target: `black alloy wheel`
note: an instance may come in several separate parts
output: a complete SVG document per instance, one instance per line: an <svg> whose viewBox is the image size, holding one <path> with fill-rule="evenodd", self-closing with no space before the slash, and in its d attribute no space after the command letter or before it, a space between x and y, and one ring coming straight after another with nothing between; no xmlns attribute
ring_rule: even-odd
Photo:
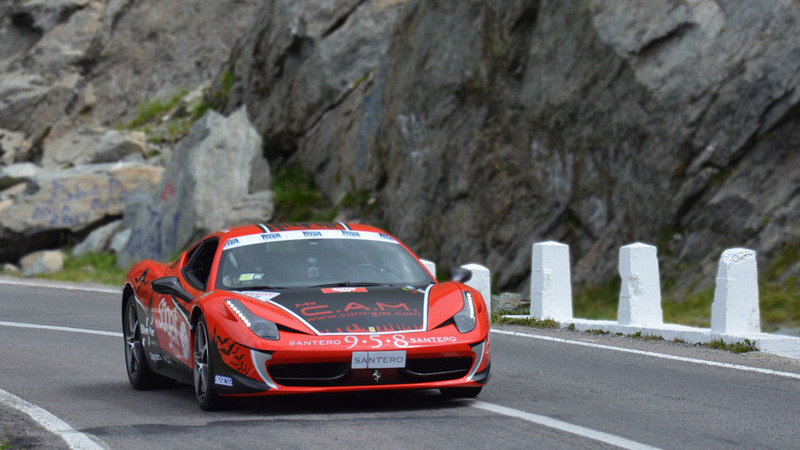
<svg viewBox="0 0 800 450"><path fill-rule="evenodd" d="M131 385L136 389L140 390L152 388L157 384L161 377L151 371L145 359L144 351L141 339L141 333L137 311L136 302L132 294L127 298L123 320L123 331L125 344L124 351L127 374Z"/></svg>
<svg viewBox="0 0 800 450"><path fill-rule="evenodd" d="M213 385L215 375L210 351L209 336L205 319L201 316L195 326L194 338L193 363L193 372L194 388L197 400L201 408L206 411L211 411L219 409L223 406L223 400L217 393Z"/></svg>

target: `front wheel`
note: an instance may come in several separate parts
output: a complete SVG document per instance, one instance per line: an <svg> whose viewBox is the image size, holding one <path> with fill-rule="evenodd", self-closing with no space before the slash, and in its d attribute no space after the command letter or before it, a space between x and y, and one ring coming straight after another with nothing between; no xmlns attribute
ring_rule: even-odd
<svg viewBox="0 0 800 450"><path fill-rule="evenodd" d="M205 411L211 411L219 409L223 406L223 399L219 397L213 385L215 375L211 355L206 320L201 316L195 326L193 360L193 372L194 388L197 400L201 408Z"/></svg>
<svg viewBox="0 0 800 450"><path fill-rule="evenodd" d="M483 387L466 387L462 388L440 388L440 392L444 397L449 399L468 398L472 398L476 397L481 391Z"/></svg>
<svg viewBox="0 0 800 450"><path fill-rule="evenodd" d="M125 342L124 353L128 378L131 384L135 389L140 390L149 389L157 386L163 378L158 375L153 373L145 359L144 351L141 338L141 333L135 299L131 294L126 301L123 319L123 333Z"/></svg>

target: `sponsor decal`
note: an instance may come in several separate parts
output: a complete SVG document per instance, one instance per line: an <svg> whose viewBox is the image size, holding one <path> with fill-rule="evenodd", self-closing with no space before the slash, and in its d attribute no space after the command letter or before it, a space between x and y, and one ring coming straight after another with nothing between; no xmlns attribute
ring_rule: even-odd
<svg viewBox="0 0 800 450"><path fill-rule="evenodd" d="M236 238L228 240L225 244L224 247L228 247L239 243L239 240Z"/></svg>
<svg viewBox="0 0 800 450"><path fill-rule="evenodd" d="M280 293L276 292L272 292L250 291L245 291L241 293L260 301L267 302L280 295Z"/></svg>
<svg viewBox="0 0 800 450"><path fill-rule="evenodd" d="M263 273L243 273L245 274L241 274L238 278L238 281L248 281L259 280L263 279L264 275Z"/></svg>
<svg viewBox="0 0 800 450"><path fill-rule="evenodd" d="M388 235L381 233L379 233L379 237L382 239L388 240L394 242L395 242L395 239Z"/></svg>
<svg viewBox="0 0 800 450"><path fill-rule="evenodd" d="M231 377L219 375L215 375L215 377L214 384L223 386L232 387L233 385L233 381Z"/></svg>
<svg viewBox="0 0 800 450"><path fill-rule="evenodd" d="M155 336L155 332L154 328L150 325L148 325L144 322L143 322L141 323L140 324L140 332L143 337L153 337Z"/></svg>
<svg viewBox="0 0 800 450"><path fill-rule="evenodd" d="M287 343L291 347L329 347L333 346L348 345L347 349L352 349L358 345L367 346L372 349L395 348L406 348L412 344L444 344L457 342L457 337L451 336L407 337L403 334L385 335L372 334L374 335L348 335L341 338L325 339L313 339L291 340Z"/></svg>
<svg viewBox="0 0 800 450"><path fill-rule="evenodd" d="M282 237L280 233L272 233L268 234L261 234L261 237L263 241L267 241L279 239Z"/></svg>
<svg viewBox="0 0 800 450"><path fill-rule="evenodd" d="M289 346L315 347L334 346L341 345L343 341L338 339L325 339L323 340L305 340L289 341Z"/></svg>
<svg viewBox="0 0 800 450"><path fill-rule="evenodd" d="M175 309L169 306L168 302L162 298L158 306L154 315L154 321L155 327L163 331L168 337L168 346L172 353L178 355L182 355L185 361L189 359L189 348L190 350L188 328L185 320L181 320L181 317Z"/></svg>
<svg viewBox="0 0 800 450"><path fill-rule="evenodd" d="M398 287L371 286L367 288L362 286L339 286L335 288L346 288L322 292L322 288L310 292L292 291L282 291L280 297L271 301L289 312L310 327L317 334L326 335L335 334L340 335L377 333L384 334L410 332L421 332L426 330L427 304L427 295L420 295L402 290Z"/></svg>
<svg viewBox="0 0 800 450"><path fill-rule="evenodd" d="M150 352L149 355L149 359L154 362L158 362L163 360L162 356L161 355L156 353Z"/></svg>
<svg viewBox="0 0 800 450"><path fill-rule="evenodd" d="M436 337L412 337L408 339L409 343L414 344L441 343L457 342L457 338L453 336L438 336Z"/></svg>
<svg viewBox="0 0 800 450"><path fill-rule="evenodd" d="M322 292L327 294L334 293L365 293L369 291L364 287L334 287L332 288L322 288Z"/></svg>
<svg viewBox="0 0 800 450"><path fill-rule="evenodd" d="M351 231L342 231L342 235L346 237L350 237L357 238L361 237L361 236L359 232Z"/></svg>
<svg viewBox="0 0 800 450"><path fill-rule="evenodd" d="M322 237L322 233L318 231L303 231L302 233L304 237Z"/></svg>

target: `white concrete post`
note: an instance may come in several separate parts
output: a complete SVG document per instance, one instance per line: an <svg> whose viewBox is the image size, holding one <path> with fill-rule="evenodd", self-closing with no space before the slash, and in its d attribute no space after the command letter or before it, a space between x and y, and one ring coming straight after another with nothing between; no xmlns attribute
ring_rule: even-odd
<svg viewBox="0 0 800 450"><path fill-rule="evenodd" d="M530 293L531 303L531 317L538 319L550 319L567 322L572 320L573 316L569 253L568 245L551 241L533 244L532 256L531 289Z"/></svg>
<svg viewBox="0 0 800 450"><path fill-rule="evenodd" d="M756 252L748 249L735 248L724 251L720 259L717 277L715 294L712 306L711 334L735 334L760 333L760 319L757 274Z"/></svg>
<svg viewBox="0 0 800 450"><path fill-rule="evenodd" d="M434 278L435 280L436 276L436 264L433 262L428 260L422 259L420 259L420 261L426 268Z"/></svg>
<svg viewBox="0 0 800 450"><path fill-rule="evenodd" d="M470 270L472 273L472 277L465 284L475 289L480 292L484 300L489 315L491 318L491 278L489 268L476 264L467 264L460 267Z"/></svg>
<svg viewBox="0 0 800 450"><path fill-rule="evenodd" d="M663 315L661 305L660 281L656 247L641 243L636 243L621 247L619 255L619 272L622 281L618 309L618 324L628 326L657 326L663 324Z"/></svg>

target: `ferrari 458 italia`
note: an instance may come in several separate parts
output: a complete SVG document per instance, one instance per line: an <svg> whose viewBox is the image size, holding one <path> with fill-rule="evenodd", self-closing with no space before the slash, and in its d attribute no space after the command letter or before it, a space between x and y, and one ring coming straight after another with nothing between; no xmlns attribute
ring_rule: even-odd
<svg viewBox="0 0 800 450"><path fill-rule="evenodd" d="M447 397L475 397L488 380L490 369L489 319L482 294L461 282L469 280L467 270L455 271L457 281L439 282L407 247L392 236L376 228L358 224L322 224L252 225L222 230L201 240L173 262L163 263L147 260L137 263L127 275L121 305L125 360L129 382L137 389L146 389L172 379L192 385L201 409L214 410L233 397L305 393L391 389L438 389Z"/></svg>

